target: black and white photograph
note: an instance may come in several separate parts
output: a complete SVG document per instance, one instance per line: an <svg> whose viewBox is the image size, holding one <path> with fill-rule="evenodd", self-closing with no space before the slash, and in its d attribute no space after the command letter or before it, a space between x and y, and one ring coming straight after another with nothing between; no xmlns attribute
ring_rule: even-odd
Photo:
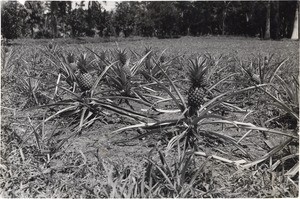
<svg viewBox="0 0 300 199"><path fill-rule="evenodd" d="M73 1L56 1L0 0L1 14L1 81L0 198L299 198L299 12L300 4L298 0L282 1L272 0L238 1Z"/></svg>

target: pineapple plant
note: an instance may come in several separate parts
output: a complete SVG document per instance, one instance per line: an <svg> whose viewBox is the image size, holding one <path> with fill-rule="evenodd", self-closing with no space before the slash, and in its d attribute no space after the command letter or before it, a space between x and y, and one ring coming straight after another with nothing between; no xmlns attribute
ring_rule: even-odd
<svg viewBox="0 0 300 199"><path fill-rule="evenodd" d="M53 54L57 54L57 55L61 54L62 50L62 48L58 45L59 44L53 41L55 40L52 40L52 41L48 43L45 50L50 53Z"/></svg>
<svg viewBox="0 0 300 199"><path fill-rule="evenodd" d="M157 79L161 79L164 76L162 70L161 72L161 67L165 73L166 72L167 72L170 66L172 66L172 62L176 57L167 60L164 54L166 50L167 49L164 50L159 54L153 51L151 47L146 47L144 51L144 56L146 56L145 61L144 68L145 69L141 71L141 73L145 78L148 81L152 81L150 77L149 79L145 73L149 74L155 78Z"/></svg>
<svg viewBox="0 0 300 199"><path fill-rule="evenodd" d="M98 69L99 75L102 73L100 72L104 70L106 65L109 64L108 61L107 51L106 50L102 50L97 58L97 56L95 56L95 57L97 61L98 65Z"/></svg>
<svg viewBox="0 0 300 199"><path fill-rule="evenodd" d="M93 76L89 73L87 68L91 63L92 62L88 62L86 55L87 54L81 54L77 64L77 69L75 73L76 79L77 77L77 82L79 86L82 91L86 91L91 89L94 83L94 81Z"/></svg>
<svg viewBox="0 0 300 199"><path fill-rule="evenodd" d="M67 70L59 69L60 73L64 74L64 75L66 78L66 82L72 87L74 86L74 82L76 81L73 74L74 74L77 68L77 66L75 62L75 57L74 53L70 52L68 52L66 56L63 57L64 63L65 63L69 66Z"/></svg>
<svg viewBox="0 0 300 199"><path fill-rule="evenodd" d="M190 108L192 115L196 113L196 112L201 106L204 102L205 92L205 88L207 85L207 80L206 75L208 70L207 63L207 59L204 57L199 57L194 60L190 60L190 64L188 68L188 75L191 85L188 92L188 104Z"/></svg>
<svg viewBox="0 0 300 199"><path fill-rule="evenodd" d="M118 66L113 66L110 73L108 73L108 79L109 85L113 86L116 90L116 91L120 92L121 95L126 96L131 96L131 89L132 85L131 74L129 63L128 61L124 66L116 65Z"/></svg>
<svg viewBox="0 0 300 199"><path fill-rule="evenodd" d="M145 56L147 53L148 55L145 60L145 63L146 69L149 73L151 71L152 65L151 60L153 55L152 48L150 47L146 47L144 51Z"/></svg>
<svg viewBox="0 0 300 199"><path fill-rule="evenodd" d="M123 69L125 76L126 74L126 78L130 80L133 75L131 71L131 69L129 65L130 61L130 60L129 58L123 66L122 67L122 71Z"/></svg>
<svg viewBox="0 0 300 199"><path fill-rule="evenodd" d="M125 49L123 50L118 49L115 51L117 60L119 61L121 65L125 65L125 64L127 60L127 54Z"/></svg>
<svg viewBox="0 0 300 199"><path fill-rule="evenodd" d="M118 96L133 98L143 101L147 101L141 94L138 90L142 87L137 75L143 65L144 61L148 54L140 58L136 62L132 62L130 58L127 57L125 50L116 49L113 54L113 57L116 64L111 67L107 74L107 84L113 88L112 92ZM125 102L127 104L133 109L128 100L126 99L120 99L119 103Z"/></svg>
<svg viewBox="0 0 300 199"><path fill-rule="evenodd" d="M131 59L127 57L127 54L125 49L123 50L118 49L114 52L116 53L116 57L117 61L119 61L118 67L120 68L120 71L124 72L124 75L125 73L127 79L130 79L132 75L132 74L131 70L129 66L130 60Z"/></svg>

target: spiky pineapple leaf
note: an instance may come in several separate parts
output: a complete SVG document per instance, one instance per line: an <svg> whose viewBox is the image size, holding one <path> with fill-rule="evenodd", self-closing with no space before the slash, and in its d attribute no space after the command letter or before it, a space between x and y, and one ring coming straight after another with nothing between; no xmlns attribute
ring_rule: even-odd
<svg viewBox="0 0 300 199"><path fill-rule="evenodd" d="M281 65L282 67L287 60L288 62L288 58L287 58L283 60L274 68L274 71L269 80L269 82L270 84L273 80L276 75L277 77L277 73L281 67ZM271 72L271 70L268 71Z"/></svg>
<svg viewBox="0 0 300 199"><path fill-rule="evenodd" d="M298 137L296 135L282 131L271 129L263 127L260 127L250 123L238 122L238 121L220 120L215 120L217 121L204 122L201 124L212 124L217 123L230 124L237 128L241 128L250 130L254 130L267 132L275 134L281 135L298 139Z"/></svg>
<svg viewBox="0 0 300 199"><path fill-rule="evenodd" d="M108 110L110 110L119 114L123 116L125 116L131 119L138 120L138 121L149 120L149 116L145 115L142 114L135 111L134 111L120 107L111 103L107 103L99 100L100 99L92 99L94 100L90 103L93 105L97 105Z"/></svg>
<svg viewBox="0 0 300 199"><path fill-rule="evenodd" d="M293 139L293 138L289 137L291 138L288 138L283 142L274 147L272 150L258 159L254 161L247 164L242 165L243 168L249 168L258 164L266 160L271 157L275 154L280 151L288 145Z"/></svg>
<svg viewBox="0 0 300 199"><path fill-rule="evenodd" d="M279 99L273 95L269 92L263 89L260 89L264 92L271 98L276 102L274 105L290 114L299 121L299 117L291 108L291 106L290 108L288 104L287 106L287 103Z"/></svg>
<svg viewBox="0 0 300 199"><path fill-rule="evenodd" d="M236 91L234 90L226 92L215 97L209 101L207 102L202 106L200 108L198 112L199 112L201 116L204 115L214 107L220 104L226 100L227 99L236 95L250 90L256 89L270 85L268 84L259 84L261 85L257 85L241 89Z"/></svg>
<svg viewBox="0 0 300 199"><path fill-rule="evenodd" d="M118 62L114 62L112 63L108 66L106 66L106 67L100 75L96 80L92 88L91 89L91 95L92 97L94 93L96 89L96 88L103 77L110 68L111 67L116 63Z"/></svg>
<svg viewBox="0 0 300 199"><path fill-rule="evenodd" d="M131 69L132 74L135 75L139 70L142 65L143 62L152 51L149 51L149 52L136 62L132 68Z"/></svg>
<svg viewBox="0 0 300 199"><path fill-rule="evenodd" d="M233 76L237 75L239 73L234 73L232 74L231 74L223 78L217 82L213 85L208 88L208 91L211 91L212 90L221 83L227 79L228 79Z"/></svg>
<svg viewBox="0 0 300 199"><path fill-rule="evenodd" d="M168 183L170 187L174 190L176 190L176 189L172 183L171 179L170 179L166 173L162 170L158 164L157 164L152 160L147 158L147 160L153 164L160 172L164 177L164 178Z"/></svg>
<svg viewBox="0 0 300 199"><path fill-rule="evenodd" d="M125 96L102 96L104 97L91 98L91 100L99 100L104 99L102 100L111 99L122 99L132 101L148 106L152 106L152 104L147 102L143 100L141 100L138 98L129 97Z"/></svg>
<svg viewBox="0 0 300 199"><path fill-rule="evenodd" d="M177 94L179 94L180 101L171 93L168 88L164 85L158 80L152 76L148 74L145 72L142 73L147 77L150 78L156 82L160 87L168 93L175 103L179 109L183 112L184 112L186 105L185 101L184 101L182 96L179 92L175 85L172 83L174 87ZM181 102L179 101L183 102L183 104L179 103ZM172 82L171 79L170 81Z"/></svg>

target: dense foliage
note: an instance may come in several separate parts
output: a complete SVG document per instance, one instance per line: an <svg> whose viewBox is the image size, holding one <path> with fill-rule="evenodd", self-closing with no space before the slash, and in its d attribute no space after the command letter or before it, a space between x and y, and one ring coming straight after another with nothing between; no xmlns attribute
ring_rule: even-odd
<svg viewBox="0 0 300 199"><path fill-rule="evenodd" d="M23 39L28 43L1 47L1 106L0 195L4 197L45 198L187 198L242 198L246 197L263 198L296 197L299 193L299 79L299 68L298 41L263 41L256 38L222 37L211 37L184 37L174 40L147 39L135 41L120 40L117 47L115 42L76 44L77 39L72 43L64 43L65 39L41 40ZM41 42L49 41L46 45Z"/></svg>
<svg viewBox="0 0 300 199"><path fill-rule="evenodd" d="M127 1L117 2L114 11L106 11L100 3L96 1L80 2L74 6L71 1L26 1L23 6L16 1L3 2L1 10L2 26L1 32L5 38L18 38L24 36L35 38L93 36L97 35L102 36L123 36L127 37L132 35L166 37L176 37L180 35L191 35L195 36L202 35L238 35L268 37L275 39L291 37L292 33L297 3L296 1L272 1L268 2L260 1L215 1L211 2L195 1L137 1L131 2Z"/></svg>

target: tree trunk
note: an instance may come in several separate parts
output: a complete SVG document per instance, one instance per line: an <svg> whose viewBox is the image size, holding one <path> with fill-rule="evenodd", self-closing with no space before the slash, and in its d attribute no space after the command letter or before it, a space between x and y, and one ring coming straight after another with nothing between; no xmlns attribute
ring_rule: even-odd
<svg viewBox="0 0 300 199"><path fill-rule="evenodd" d="M31 38L34 38L34 28L32 24L31 27Z"/></svg>
<svg viewBox="0 0 300 199"><path fill-rule="evenodd" d="M66 25L63 21L62 25L63 31L63 38L67 37L66 36Z"/></svg>
<svg viewBox="0 0 300 199"><path fill-rule="evenodd" d="M267 10L266 24L266 28L265 35L264 39L270 39L271 35L270 32L271 34L271 3L269 0L266 4Z"/></svg>
<svg viewBox="0 0 300 199"><path fill-rule="evenodd" d="M271 9L270 5L270 1L269 0L266 4L267 11L266 20L266 27L265 32L264 39L270 39L270 17L271 19L270 13Z"/></svg>
<svg viewBox="0 0 300 199"><path fill-rule="evenodd" d="M279 8L279 1L275 1L274 4L275 15L274 19L275 23L275 38L276 40L280 38L280 23Z"/></svg>
<svg viewBox="0 0 300 199"><path fill-rule="evenodd" d="M299 3L298 1L296 5L297 7L296 6L295 16L293 30L292 36L291 39L296 40L300 39L299 38L298 31L299 15Z"/></svg>
<svg viewBox="0 0 300 199"><path fill-rule="evenodd" d="M52 30L53 32L52 33L54 38L56 38L58 36L57 25L57 17L54 15L52 15Z"/></svg>
<svg viewBox="0 0 300 199"><path fill-rule="evenodd" d="M222 35L225 35L226 31L225 33L226 27L225 21L227 16L227 12L229 5L231 2L228 2L224 1L224 7L222 13Z"/></svg>
<svg viewBox="0 0 300 199"><path fill-rule="evenodd" d="M187 36L190 36L191 35L190 30L190 24L189 27L187 29Z"/></svg>
<svg viewBox="0 0 300 199"><path fill-rule="evenodd" d="M226 7L223 11L222 22L222 35L225 35L225 26L226 28L225 24L226 14L227 16L226 9L227 9Z"/></svg>

